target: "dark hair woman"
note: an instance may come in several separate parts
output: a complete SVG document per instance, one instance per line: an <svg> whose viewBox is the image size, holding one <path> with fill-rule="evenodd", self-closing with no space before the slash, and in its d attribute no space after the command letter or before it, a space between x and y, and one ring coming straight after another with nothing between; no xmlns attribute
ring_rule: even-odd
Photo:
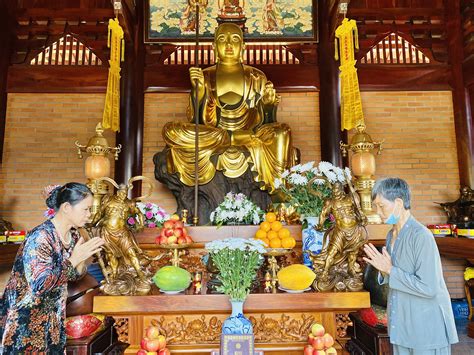
<svg viewBox="0 0 474 355"><path fill-rule="evenodd" d="M92 205L92 193L85 185L72 182L58 187L51 192L46 202L49 207L55 210L55 216L30 231L18 251L9 280L0 303L0 333L2 341L0 349L0 354L35 353L59 354L64 353L66 339L64 323L68 281L77 280L86 270L85 261L100 250L104 242L99 238L93 238L85 242L76 229L85 225L90 220L90 209Z"/></svg>

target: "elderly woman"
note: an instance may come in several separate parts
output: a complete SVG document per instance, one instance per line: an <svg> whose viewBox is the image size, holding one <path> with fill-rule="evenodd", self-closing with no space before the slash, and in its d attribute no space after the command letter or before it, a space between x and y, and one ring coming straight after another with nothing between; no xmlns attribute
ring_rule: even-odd
<svg viewBox="0 0 474 355"><path fill-rule="evenodd" d="M379 283L389 283L389 291L387 312L389 321L388 331L395 355L401 354L420 355L430 354L434 355L451 353L451 344L458 342L450 298L443 276L439 252L433 236L428 229L416 220L410 213L410 192L408 184L400 178L387 178L377 182L373 188L372 197L378 213L386 224L391 224L392 228L387 235L386 244L381 253L371 244L365 245L364 250L367 256L364 260L379 270Z"/></svg>
<svg viewBox="0 0 474 355"><path fill-rule="evenodd" d="M92 193L85 185L72 182L58 187L51 192L46 202L49 207L55 210L55 217L41 224L28 233L24 242L20 247L14 263L12 273L0 302L0 333L1 339L0 354L63 354L66 343L65 327L64 323L68 282L78 279L86 270L85 262L100 249L104 242L99 237L84 241L77 230L89 222L92 203Z"/></svg>

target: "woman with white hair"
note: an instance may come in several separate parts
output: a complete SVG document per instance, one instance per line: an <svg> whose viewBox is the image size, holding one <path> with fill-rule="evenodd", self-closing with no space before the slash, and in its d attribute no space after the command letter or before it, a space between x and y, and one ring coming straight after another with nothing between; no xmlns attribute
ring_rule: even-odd
<svg viewBox="0 0 474 355"><path fill-rule="evenodd" d="M391 224L392 228L387 235L386 244L381 253L370 243L363 246L367 256L364 260L379 270L379 284L389 283L389 293L387 302L388 330L394 354L427 355L451 354L451 344L458 342L450 298L443 276L439 252L432 233L412 216L410 210L410 190L408 184L400 178L386 178L376 182L372 192L372 198L378 214L386 224Z"/></svg>

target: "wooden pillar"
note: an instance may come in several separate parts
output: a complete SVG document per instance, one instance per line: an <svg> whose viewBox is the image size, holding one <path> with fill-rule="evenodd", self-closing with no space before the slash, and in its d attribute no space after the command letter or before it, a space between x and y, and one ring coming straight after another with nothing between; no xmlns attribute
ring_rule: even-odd
<svg viewBox="0 0 474 355"><path fill-rule="evenodd" d="M447 45L452 74L452 80L451 84L452 88L453 106L456 137L458 161L460 181L461 186L467 185L474 189L474 175L473 166L474 162L473 158L474 152L474 130L470 104L474 99L471 93L466 89L463 76L463 62L464 58L463 49L463 38L461 22L461 11L460 0L444 0L444 4L446 13Z"/></svg>
<svg viewBox="0 0 474 355"><path fill-rule="evenodd" d="M0 164L2 161L6 119L7 103L7 87L8 69L9 67L12 48L12 32L13 24L11 20L11 8L10 8L12 1L0 2L0 80Z"/></svg>
<svg viewBox="0 0 474 355"><path fill-rule="evenodd" d="M342 166L343 162L339 144L343 137L341 130L340 109L339 82L339 75L338 64L335 60L334 55L334 34L331 28L331 13L330 9L332 1L328 0L320 0L318 4L319 8L318 24L319 30L318 60L320 76L320 91L319 95L320 111L320 130L321 152L321 160L328 161L338 166Z"/></svg>
<svg viewBox="0 0 474 355"><path fill-rule="evenodd" d="M122 70L120 108L120 131L116 136L116 144L122 144L122 149L115 167L115 180L119 183L125 183L133 176L142 175L143 166L142 162L143 158L143 138L144 116L144 71L145 61L143 37L143 1L136 1L136 9L137 19L134 28L132 39L126 39L125 61L122 64ZM132 196L135 197L140 195L141 186L138 186L132 190Z"/></svg>

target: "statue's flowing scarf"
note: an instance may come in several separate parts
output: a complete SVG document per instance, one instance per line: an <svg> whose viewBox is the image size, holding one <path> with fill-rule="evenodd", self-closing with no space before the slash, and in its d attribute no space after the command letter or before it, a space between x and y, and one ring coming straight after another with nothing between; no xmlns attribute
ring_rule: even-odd
<svg viewBox="0 0 474 355"><path fill-rule="evenodd" d="M336 29L335 36L335 56L336 60L340 59L341 99L341 130L345 129L349 130L360 125L364 124L364 118L356 68L355 67L356 62L354 54L355 49L358 49L358 34L355 20L344 19L341 25Z"/></svg>
<svg viewBox="0 0 474 355"><path fill-rule="evenodd" d="M124 60L124 33L117 18L109 20L108 31L108 47L111 48L110 53L108 83L104 108L102 126L105 128L109 128L115 131L119 131L120 123L120 62Z"/></svg>

